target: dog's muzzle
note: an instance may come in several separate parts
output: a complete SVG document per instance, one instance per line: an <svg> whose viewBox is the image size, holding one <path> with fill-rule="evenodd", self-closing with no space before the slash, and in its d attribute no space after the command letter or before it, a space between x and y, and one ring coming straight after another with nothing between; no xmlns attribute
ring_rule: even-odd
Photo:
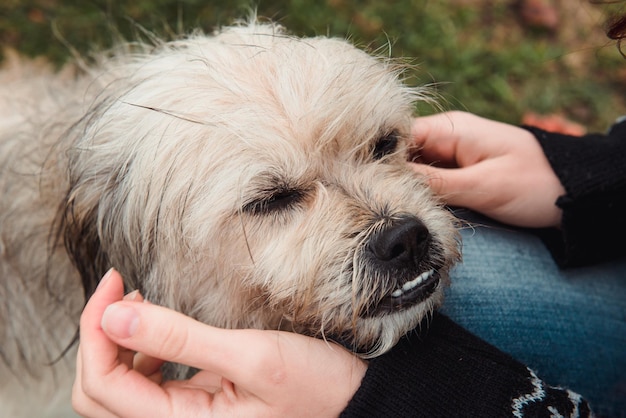
<svg viewBox="0 0 626 418"><path fill-rule="evenodd" d="M421 220L412 216L407 216L394 221L392 225L372 235L365 247L364 254L366 261L372 270L377 272L378 281L382 292L382 297L368 305L362 316L370 317L400 311L423 301L433 294L439 284L440 278L437 267L430 261L433 244L433 239L428 229Z"/></svg>

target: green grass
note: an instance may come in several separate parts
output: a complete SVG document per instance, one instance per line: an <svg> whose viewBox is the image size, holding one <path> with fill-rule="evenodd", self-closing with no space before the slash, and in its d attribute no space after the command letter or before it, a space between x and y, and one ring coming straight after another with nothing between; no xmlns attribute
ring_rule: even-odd
<svg viewBox="0 0 626 418"><path fill-rule="evenodd" d="M396 57L406 57L418 67L408 74L408 83L435 84L445 109L462 109L511 123L519 123L524 112L560 113L594 130L603 130L615 117L626 113L626 59L604 38L602 24L608 13L617 11L615 6L594 6L585 0L567 0L570 7L562 11L562 23L557 34L523 27L509 1L453 0L405 0L390 2L375 0L329 0L325 1L282 0L261 2L257 6L259 15L278 20L296 35L327 35L348 37L361 47L387 54L391 43L391 54ZM28 55L44 55L59 65L70 57L68 45L83 54L109 46L118 39L133 39L140 37L143 29L168 37L199 27L207 31L248 14L251 1L149 0L4 0L0 7L0 37L3 46L11 46ZM421 114L437 111L431 107L419 106Z"/></svg>

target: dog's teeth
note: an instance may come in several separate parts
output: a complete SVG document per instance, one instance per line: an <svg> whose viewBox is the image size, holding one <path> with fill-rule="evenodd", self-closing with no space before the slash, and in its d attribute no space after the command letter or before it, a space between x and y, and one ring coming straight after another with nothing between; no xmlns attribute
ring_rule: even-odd
<svg viewBox="0 0 626 418"><path fill-rule="evenodd" d="M431 270L421 274L415 279L409 282L405 283L402 287L403 290L406 291L410 290L421 284L431 276L434 272L435 271Z"/></svg>
<svg viewBox="0 0 626 418"><path fill-rule="evenodd" d="M401 288L395 290L391 295L393 297L399 297L404 293L420 285L434 274L434 270L430 270L420 274L417 278L404 284Z"/></svg>

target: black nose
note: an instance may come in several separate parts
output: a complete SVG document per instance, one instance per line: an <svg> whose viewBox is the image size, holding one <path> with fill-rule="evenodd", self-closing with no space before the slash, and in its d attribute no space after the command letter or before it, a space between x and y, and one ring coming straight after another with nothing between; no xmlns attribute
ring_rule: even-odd
<svg viewBox="0 0 626 418"><path fill-rule="evenodd" d="M376 233L371 237L367 247L368 250L378 262L389 267L402 266L416 266L424 256L429 246L432 237L424 223L415 217L405 217L395 222L390 226Z"/></svg>

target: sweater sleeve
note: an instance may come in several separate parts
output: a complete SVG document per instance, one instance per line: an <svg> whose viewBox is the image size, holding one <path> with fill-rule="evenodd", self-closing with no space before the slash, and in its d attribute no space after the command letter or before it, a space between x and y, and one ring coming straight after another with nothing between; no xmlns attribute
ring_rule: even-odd
<svg viewBox="0 0 626 418"><path fill-rule="evenodd" d="M425 332L416 331L406 336L389 352L371 361L360 387L340 417L486 417L591 416L588 404L578 395L565 389L549 387L525 366L462 328L445 316L435 313Z"/></svg>
<svg viewBox="0 0 626 418"><path fill-rule="evenodd" d="M626 245L620 244L626 236L626 119L613 126L607 134L593 134L577 137L548 132L532 127L525 127L536 137L553 169L567 192L555 202L564 211L560 230L543 231L542 238L558 264L563 267L571 267L590 264L620 257L626 255Z"/></svg>

